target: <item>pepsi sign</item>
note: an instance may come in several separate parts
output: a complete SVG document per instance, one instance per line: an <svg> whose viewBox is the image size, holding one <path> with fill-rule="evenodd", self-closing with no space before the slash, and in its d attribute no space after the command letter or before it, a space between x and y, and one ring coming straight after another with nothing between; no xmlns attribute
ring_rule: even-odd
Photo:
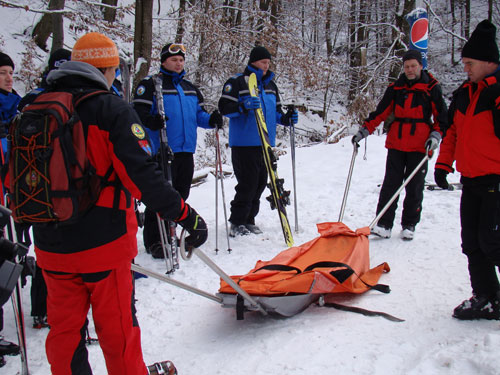
<svg viewBox="0 0 500 375"><path fill-rule="evenodd" d="M422 53L423 65L424 69L426 69L427 65L428 33L428 19L427 12L423 8L418 8L411 12L405 17L410 26L410 48L418 51Z"/></svg>

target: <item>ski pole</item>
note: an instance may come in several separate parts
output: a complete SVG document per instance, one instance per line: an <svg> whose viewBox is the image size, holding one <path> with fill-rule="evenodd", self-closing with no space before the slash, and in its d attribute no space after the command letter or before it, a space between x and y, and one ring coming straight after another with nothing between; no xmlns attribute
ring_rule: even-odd
<svg viewBox="0 0 500 375"><path fill-rule="evenodd" d="M291 150L292 172L293 183L294 197L294 202L295 224L295 228L294 226L295 233L299 233L298 214L297 196L296 179L296 175L295 152L295 125L292 123L290 127L290 138ZM288 111L295 111L295 106L293 105L288 106Z"/></svg>
<svg viewBox="0 0 500 375"><path fill-rule="evenodd" d="M15 317L15 321L18 339L20 350L20 356L22 368L21 375L30 375L28 363L26 340L26 333L25 329L24 316L22 307L22 303L21 290L20 280L18 280L16 284L15 291L12 293L11 298L14 313ZM14 222L12 216L10 216L10 220L7 225L7 230L9 239L13 242L17 244L17 236L14 230Z"/></svg>
<svg viewBox="0 0 500 375"><path fill-rule="evenodd" d="M179 266L178 255L178 248L176 234L176 224L172 221L168 221L168 232L166 229L164 221L157 213L157 217L159 228L162 248L164 255L167 269L167 273L174 272ZM168 144L165 125L160 130L160 161L163 173L170 185L173 185L172 180L170 164L172 159L172 152ZM161 73L155 76L155 92L158 111L163 120L164 124L166 120L162 92L162 76ZM170 243L168 251L167 250L167 243Z"/></svg>
<svg viewBox="0 0 500 375"><path fill-rule="evenodd" d="M340 212L339 218L338 222L342 222L344 214L345 208L348 192L350 188L351 179L353 171L354 163L358 152L359 144L355 143L353 143L353 152L350 164L346 185L342 202Z"/></svg>
<svg viewBox="0 0 500 375"><path fill-rule="evenodd" d="M148 276L167 283L185 290L212 300L219 303L222 303L222 298L218 297L214 295L204 291L181 282L170 278L161 274L155 272L140 266L136 264L131 264L131 270Z"/></svg>
<svg viewBox="0 0 500 375"><path fill-rule="evenodd" d="M207 256L200 249L196 248L189 248L186 252L185 241L185 229L181 230L180 243L180 251L181 257L185 260L189 260L194 252L204 263L216 273L225 281L253 307L257 308L263 315L267 315L267 313L260 303L255 300L243 289L228 275L219 267Z"/></svg>
<svg viewBox="0 0 500 375"><path fill-rule="evenodd" d="M405 180L395 193L379 213L373 220L369 225L370 230L375 226L382 216L383 216L390 206L399 195L401 191L402 191L415 175L424 164L426 162L430 159L429 154L429 149L427 149L425 155L421 161L417 166Z"/></svg>
<svg viewBox="0 0 500 375"><path fill-rule="evenodd" d="M216 147L215 164L215 252L217 255L219 250L218 247L218 182L219 176L218 159L219 155ZM217 133L217 128L215 131L216 135ZM217 148L217 143L216 146Z"/></svg>
<svg viewBox="0 0 500 375"><path fill-rule="evenodd" d="M218 173L220 180L221 186L221 192L222 196L223 208L225 223L226 234L227 244L227 250L230 254L232 250L230 246L228 221L226 205L225 193L223 180L224 178L222 166L222 161L220 147L220 141L218 132L217 128L215 132L216 142L216 152L217 156L216 157Z"/></svg>

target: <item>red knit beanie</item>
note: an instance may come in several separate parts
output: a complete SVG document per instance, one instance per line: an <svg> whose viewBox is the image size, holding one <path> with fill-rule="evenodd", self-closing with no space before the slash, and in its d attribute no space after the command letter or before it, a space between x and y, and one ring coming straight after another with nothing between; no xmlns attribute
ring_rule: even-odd
<svg viewBox="0 0 500 375"><path fill-rule="evenodd" d="M104 35L96 32L91 32L81 37L75 44L72 51L71 58L72 61L78 61L90 64L98 68L102 68L119 66L119 56L117 48L115 44L111 39Z"/></svg>

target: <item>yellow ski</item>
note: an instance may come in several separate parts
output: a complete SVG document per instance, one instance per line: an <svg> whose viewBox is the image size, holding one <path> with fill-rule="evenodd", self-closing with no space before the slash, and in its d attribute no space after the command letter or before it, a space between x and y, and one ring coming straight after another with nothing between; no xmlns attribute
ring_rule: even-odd
<svg viewBox="0 0 500 375"><path fill-rule="evenodd" d="M285 192L283 188L283 180L278 178L277 171L277 160L270 144L267 126L265 120L263 113L262 108L259 108L254 111L258 130L261 141L264 159L270 182L268 186L271 191L271 196L269 200L271 204L271 208L276 208L278 212L282 228L285 241L289 247L293 246L294 242L285 207L285 202L288 198L289 192ZM259 97L257 79L255 73L249 75L248 84L250 95L254 97Z"/></svg>

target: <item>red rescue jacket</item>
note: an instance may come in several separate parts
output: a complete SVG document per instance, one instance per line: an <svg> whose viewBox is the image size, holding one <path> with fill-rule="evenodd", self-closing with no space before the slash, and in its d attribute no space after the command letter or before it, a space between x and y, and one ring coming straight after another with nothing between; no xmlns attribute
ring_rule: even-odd
<svg viewBox="0 0 500 375"><path fill-rule="evenodd" d="M34 226L34 239L37 261L41 268L51 271L74 273L90 273L113 269L125 263L129 263L137 255L137 223L132 197L140 200L153 211L162 213L166 219L174 219L178 217L184 203L179 195L164 178L158 164L152 160L150 146L147 135L137 115L131 106L116 95L100 95L86 100L76 109L86 130L87 155L97 174L103 177L111 167L110 184L103 189L95 206L76 224L56 226L52 225ZM81 88L102 88L102 82L92 80L93 72L88 64L73 62L73 66L66 71L62 68L56 71L55 89L59 90ZM81 74L74 74L80 67L84 70Z"/></svg>
<svg viewBox="0 0 500 375"><path fill-rule="evenodd" d="M423 70L420 79L412 84L403 73L394 84L389 85L377 107L366 119L363 126L367 128L370 135L380 123L386 120L393 112L395 119L388 132L386 142L386 148L407 152L420 152L425 153L425 143L432 131L437 131L443 134L447 128L447 108L443 98L441 88L437 80L427 71Z"/></svg>
<svg viewBox="0 0 500 375"><path fill-rule="evenodd" d="M454 92L450 110L451 125L441 145L439 156L436 163L436 167L452 172L455 159L457 170L465 177L471 178L489 175L500 175L500 68L495 73L476 84L466 81Z"/></svg>

